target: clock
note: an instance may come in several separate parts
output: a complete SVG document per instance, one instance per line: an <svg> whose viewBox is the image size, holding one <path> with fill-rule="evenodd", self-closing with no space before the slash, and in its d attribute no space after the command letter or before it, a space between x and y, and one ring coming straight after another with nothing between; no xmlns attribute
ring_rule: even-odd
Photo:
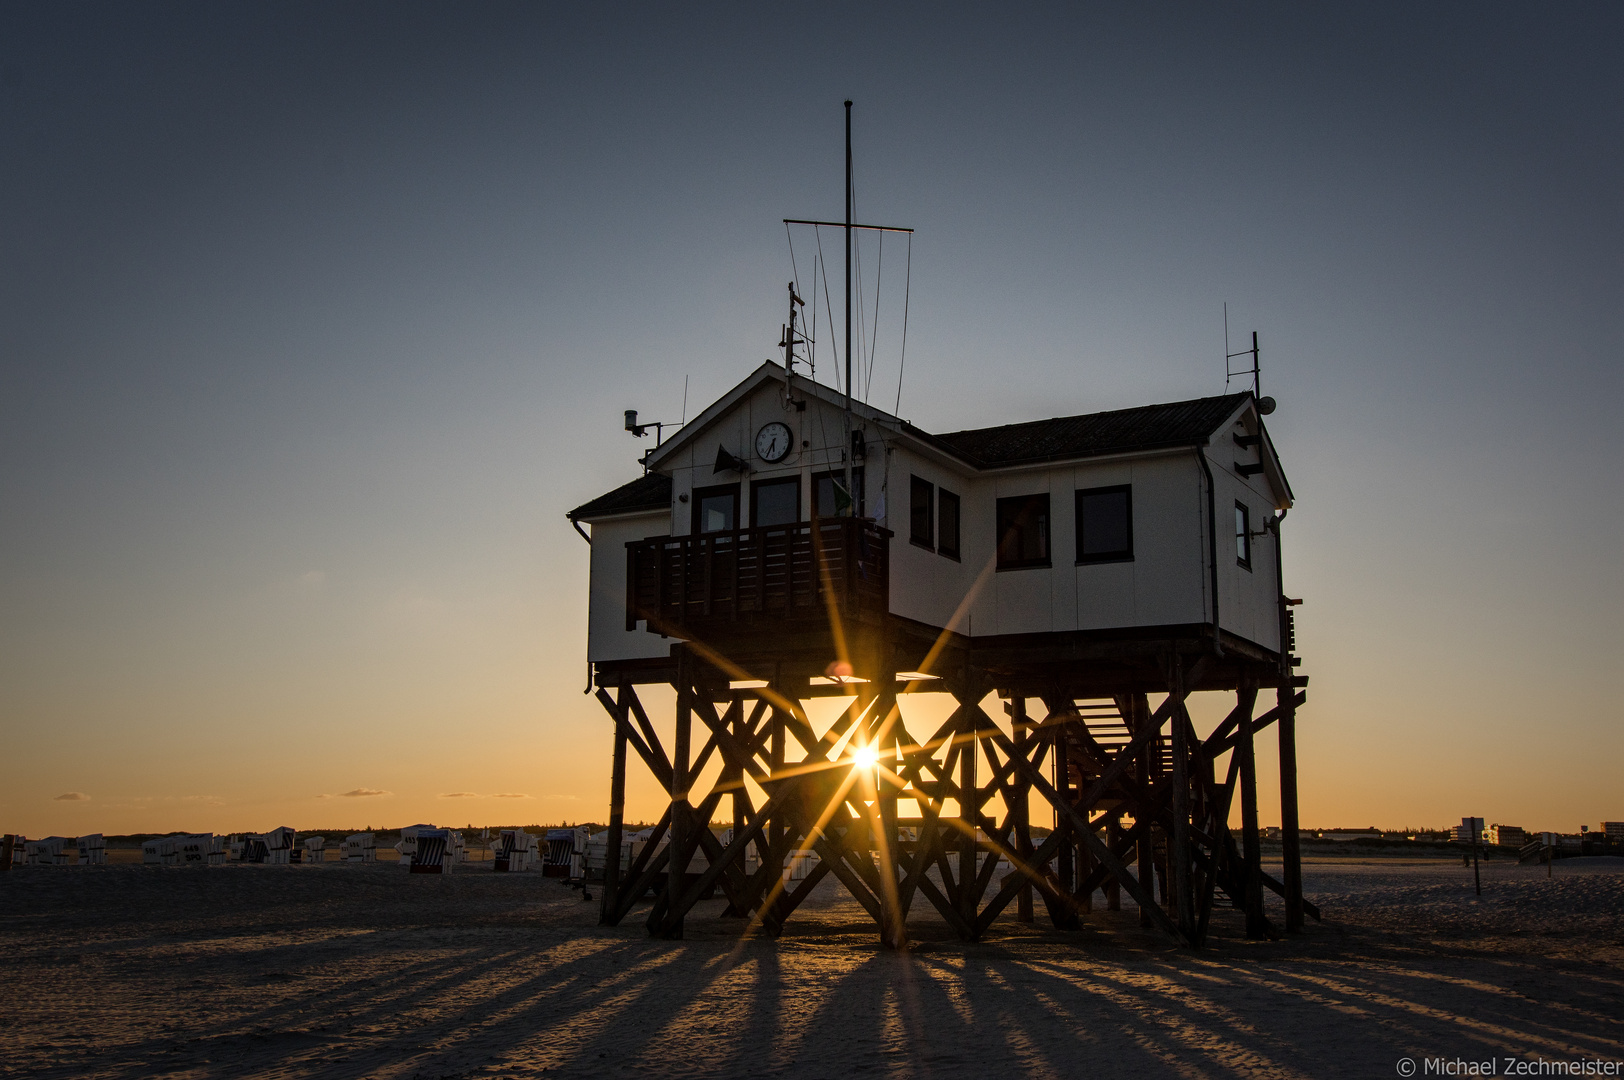
<svg viewBox="0 0 1624 1080"><path fill-rule="evenodd" d="M781 422L772 422L762 426L755 439L755 451L762 460L768 463L777 463L786 457L792 445L792 433L789 427Z"/></svg>

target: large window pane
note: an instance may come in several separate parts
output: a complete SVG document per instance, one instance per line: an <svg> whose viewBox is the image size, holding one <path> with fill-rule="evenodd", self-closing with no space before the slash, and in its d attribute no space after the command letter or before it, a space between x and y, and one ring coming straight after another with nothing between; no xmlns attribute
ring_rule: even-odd
<svg viewBox="0 0 1624 1080"><path fill-rule="evenodd" d="M934 485L917 476L911 476L910 489L910 538L913 543L934 548L934 496L935 492Z"/></svg>
<svg viewBox="0 0 1624 1080"><path fill-rule="evenodd" d="M960 557L960 496L941 488L938 492L939 514L939 530L937 551L941 554L956 559Z"/></svg>
<svg viewBox="0 0 1624 1080"><path fill-rule="evenodd" d="M1251 559L1251 533L1249 521L1249 510L1246 505L1236 502L1235 509L1236 548L1238 565L1250 569Z"/></svg>
<svg viewBox="0 0 1624 1080"><path fill-rule="evenodd" d="M853 512L849 508L850 500L844 494L844 470L837 472L827 472L813 476L813 512L816 517L848 516ZM864 475L862 467L853 469L853 483L857 515L862 516L864 509Z"/></svg>
<svg viewBox="0 0 1624 1080"><path fill-rule="evenodd" d="M1043 494L1001 499L997 500L997 519L998 537L997 560L999 569L1049 565L1049 495Z"/></svg>
<svg viewBox="0 0 1624 1080"><path fill-rule="evenodd" d="M1077 540L1077 559L1078 563L1125 561L1133 559L1131 487L1127 485L1079 490L1076 494Z"/></svg>
<svg viewBox="0 0 1624 1080"><path fill-rule="evenodd" d="M753 525L758 527L791 524L799 520L800 492L799 478L793 477L784 479L756 482L752 488L751 513Z"/></svg>
<svg viewBox="0 0 1624 1080"><path fill-rule="evenodd" d="M737 485L730 485L726 487L699 489L694 492L693 529L694 533L708 533L736 530L738 518L739 489Z"/></svg>

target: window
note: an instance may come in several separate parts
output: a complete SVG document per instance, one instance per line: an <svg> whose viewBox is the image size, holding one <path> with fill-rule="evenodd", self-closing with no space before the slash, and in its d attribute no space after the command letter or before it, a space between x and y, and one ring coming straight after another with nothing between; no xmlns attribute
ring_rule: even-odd
<svg viewBox="0 0 1624 1080"><path fill-rule="evenodd" d="M698 534L731 531L738 527L738 514L740 490L737 484L720 487L699 489L694 492L692 532Z"/></svg>
<svg viewBox="0 0 1624 1080"><path fill-rule="evenodd" d="M935 516L935 489L933 484L917 476L911 476L910 489L910 539L912 543L934 550L935 542L934 530Z"/></svg>
<svg viewBox="0 0 1624 1080"><path fill-rule="evenodd" d="M1129 561L1133 560L1131 485L1113 486L1079 490L1075 493L1077 548L1076 560L1078 564Z"/></svg>
<svg viewBox="0 0 1624 1080"><path fill-rule="evenodd" d="M816 474L813 478L813 517L833 517L850 515L850 500L844 493L845 476L843 470ZM862 516L864 508L864 483L863 468L853 468L853 486L855 490L857 515Z"/></svg>
<svg viewBox="0 0 1624 1080"><path fill-rule="evenodd" d="M1249 522L1249 509L1244 504L1237 502L1235 508L1236 549L1238 566L1251 570L1251 532Z"/></svg>
<svg viewBox="0 0 1624 1080"><path fill-rule="evenodd" d="M938 493L939 524L937 549L940 554L957 560L960 556L960 496L941 488Z"/></svg>
<svg viewBox="0 0 1624 1080"><path fill-rule="evenodd" d="M752 485L751 512L752 527L760 527L793 524L799 520L800 502L800 485L799 476L779 479L758 481Z"/></svg>
<svg viewBox="0 0 1624 1080"><path fill-rule="evenodd" d="M1049 542L1049 494L1043 494L998 499L996 506L998 536L997 565L1000 570L1050 565Z"/></svg>

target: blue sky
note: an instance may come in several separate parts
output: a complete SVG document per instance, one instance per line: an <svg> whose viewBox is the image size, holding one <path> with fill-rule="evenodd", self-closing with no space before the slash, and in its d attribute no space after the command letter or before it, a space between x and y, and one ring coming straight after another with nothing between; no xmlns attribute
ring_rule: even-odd
<svg viewBox="0 0 1624 1080"><path fill-rule="evenodd" d="M914 227L903 416L942 431L1217 393L1223 389L1223 304L1235 337L1260 331L1272 431L1300 500L1287 525L1288 591L1305 597L1300 636L1313 682L1303 731L1304 817L1327 824L1443 823L1468 813L1550 829L1624 816L1610 767L1624 748L1608 662L1621 625L1618 409L1624 344L1624 79L1617 8L1472 5L1025 7L1015 14L974 6L644 7L7 4L0 18L0 730L20 762L0 799L8 829L34 832L603 817L609 733L584 687L585 549L562 512L635 474L638 446L619 429L625 407L659 417L697 411L774 351L790 270L782 218L841 214L842 99L854 98L860 216ZM886 322L870 390L877 405L896 395L896 327Z"/></svg>

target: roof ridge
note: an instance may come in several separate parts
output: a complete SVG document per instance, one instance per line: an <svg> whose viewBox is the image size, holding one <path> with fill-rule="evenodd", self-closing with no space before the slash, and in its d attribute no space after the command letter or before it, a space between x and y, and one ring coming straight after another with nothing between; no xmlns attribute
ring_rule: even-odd
<svg viewBox="0 0 1624 1080"><path fill-rule="evenodd" d="M939 433L934 437L943 438L975 432L996 431L1011 428L1142 412L1158 409L1197 405L1233 399L1237 401L1250 395L1249 390L1232 394L1217 395L1171 402L1167 402L1051 417L976 428L966 428L951 432Z"/></svg>

